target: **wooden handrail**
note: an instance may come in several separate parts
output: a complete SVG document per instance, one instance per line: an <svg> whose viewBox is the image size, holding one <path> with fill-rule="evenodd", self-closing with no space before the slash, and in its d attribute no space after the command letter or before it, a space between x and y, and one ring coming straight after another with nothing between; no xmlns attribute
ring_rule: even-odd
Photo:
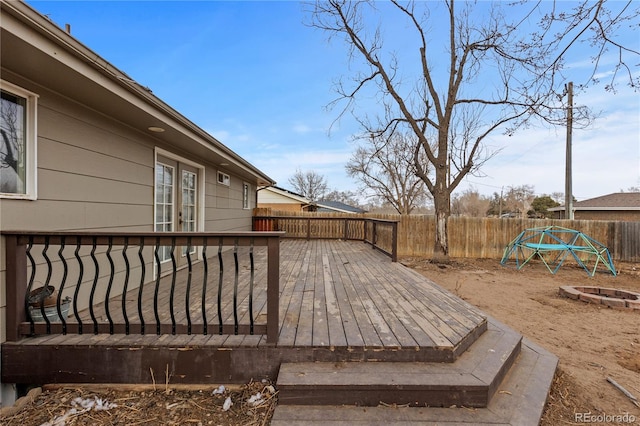
<svg viewBox="0 0 640 426"><path fill-rule="evenodd" d="M324 217L275 215L273 216L253 216L253 230L258 231L284 230L288 222L301 223L305 223L304 237L298 236L291 233L286 233L283 237L290 238L305 238L308 240L312 238L321 239L338 239L362 241L372 245L372 247L381 251L391 257L393 262L397 262L398 228L399 221L394 220L359 217ZM315 222L342 222L342 228L332 230L327 234L313 235L312 228ZM391 227L391 233L389 241L379 241L378 225L383 226ZM349 223L361 223L361 229L360 236L355 236L349 233ZM388 249L382 247L385 243L389 245ZM369 223L371 226L371 232L369 232Z"/></svg>

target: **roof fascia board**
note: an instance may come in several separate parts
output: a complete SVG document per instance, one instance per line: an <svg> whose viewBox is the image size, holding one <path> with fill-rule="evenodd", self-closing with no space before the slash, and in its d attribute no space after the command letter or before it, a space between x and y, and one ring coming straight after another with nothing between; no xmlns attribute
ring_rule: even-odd
<svg viewBox="0 0 640 426"><path fill-rule="evenodd" d="M142 86L59 27L27 4L21 1L9 2L1 0L2 15L2 27L79 73L133 105L160 120L206 148L235 164L249 174L268 182L275 183L272 179L157 97L147 88ZM24 24L41 36L37 37L26 29Z"/></svg>

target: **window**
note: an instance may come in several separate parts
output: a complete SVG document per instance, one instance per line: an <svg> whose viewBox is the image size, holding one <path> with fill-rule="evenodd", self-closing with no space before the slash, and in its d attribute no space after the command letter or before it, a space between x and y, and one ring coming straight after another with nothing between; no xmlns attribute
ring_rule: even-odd
<svg viewBox="0 0 640 426"><path fill-rule="evenodd" d="M9 198L36 199L36 139L37 135L36 116L37 95L29 92L5 81L0 81L1 90L0 115L0 197Z"/></svg>
<svg viewBox="0 0 640 426"><path fill-rule="evenodd" d="M250 204L249 199L249 184L245 183L243 183L243 209L249 209Z"/></svg>
<svg viewBox="0 0 640 426"><path fill-rule="evenodd" d="M218 180L217 178L218 183L226 186L230 186L230 177L229 175L222 172L218 172Z"/></svg>

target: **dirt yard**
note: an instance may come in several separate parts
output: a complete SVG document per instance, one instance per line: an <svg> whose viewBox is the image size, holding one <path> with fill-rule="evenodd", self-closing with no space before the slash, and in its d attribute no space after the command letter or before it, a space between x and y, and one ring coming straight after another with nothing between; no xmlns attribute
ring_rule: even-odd
<svg viewBox="0 0 640 426"><path fill-rule="evenodd" d="M502 267L497 260L457 260L448 265L437 265L422 259L402 259L403 263L411 267L557 355L561 359L542 425L547 426L585 424L575 421L575 413L612 416L630 414L640 423L640 410L620 391L605 380L610 377L640 399L640 312L621 311L563 298L557 294L560 285L589 285L615 288L640 292L640 264L617 264L620 274L616 277L601 272L591 279L582 269L570 266L561 268L554 276L541 265L530 265L519 271ZM156 390L54 389L46 390L17 413L0 416L0 423L4 425L165 425L264 425L269 423L277 398L268 388L269 384L253 383L238 389L226 390L223 394L213 395L211 390L189 391L167 390L160 384ZM83 403L99 404L105 410L71 414L74 404L76 412L83 410ZM231 398L233 405L225 412L223 408L226 398ZM590 416L590 424L617 424L613 421L598 423ZM259 393L263 399L257 402L250 400Z"/></svg>
<svg viewBox="0 0 640 426"><path fill-rule="evenodd" d="M459 260L447 265L437 265L421 259L402 259L404 263L514 329L559 357L559 368L542 425L549 426L576 424L574 413L587 413L610 416L628 413L635 416L636 424L640 424L640 410L620 391L605 380L609 376L640 400L640 311L623 311L563 298L558 295L558 288L563 285L608 287L640 292L640 264L616 264L620 274L616 277L606 273L597 273L593 278L577 266L565 265L553 276L542 264L527 265L519 271L501 266L497 260ZM615 422L609 422L590 424L611 424Z"/></svg>

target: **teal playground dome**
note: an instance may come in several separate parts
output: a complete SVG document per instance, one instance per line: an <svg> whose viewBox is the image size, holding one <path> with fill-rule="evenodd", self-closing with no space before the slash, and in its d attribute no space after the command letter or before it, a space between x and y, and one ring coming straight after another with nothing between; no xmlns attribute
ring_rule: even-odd
<svg viewBox="0 0 640 426"><path fill-rule="evenodd" d="M552 274L556 273L570 254L575 260L590 276L594 276L600 264L615 276L617 274L608 248L602 244L579 231L555 226L524 229L505 249L501 262L502 266L515 263L516 268L520 269L532 259L538 256Z"/></svg>

